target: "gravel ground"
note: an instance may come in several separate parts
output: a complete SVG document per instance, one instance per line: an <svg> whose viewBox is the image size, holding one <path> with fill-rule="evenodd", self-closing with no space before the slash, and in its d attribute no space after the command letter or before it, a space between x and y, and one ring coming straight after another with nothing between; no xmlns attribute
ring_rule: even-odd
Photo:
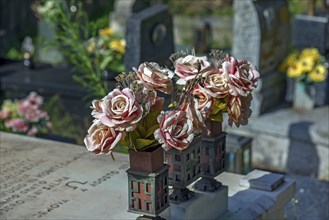
<svg viewBox="0 0 329 220"><path fill-rule="evenodd" d="M325 181L321 181L311 177L292 175L287 175L296 180L296 192L295 196L292 201L288 203L285 209L286 216L285 216L287 220L329 220L329 182Z"/></svg>

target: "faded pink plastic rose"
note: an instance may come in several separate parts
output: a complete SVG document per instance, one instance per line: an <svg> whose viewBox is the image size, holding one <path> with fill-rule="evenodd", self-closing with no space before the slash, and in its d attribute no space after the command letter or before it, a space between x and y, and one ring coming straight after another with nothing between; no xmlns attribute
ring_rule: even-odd
<svg viewBox="0 0 329 220"><path fill-rule="evenodd" d="M243 60L238 60L231 56L227 56L224 61L222 65L223 71L228 74L230 81L230 94L234 96L236 96L240 95L245 96L257 87L258 82L257 82L260 76L259 72L256 69L250 62Z"/></svg>
<svg viewBox="0 0 329 220"><path fill-rule="evenodd" d="M222 71L222 69L215 69L207 73L205 78L204 85L205 90L211 97L216 98L222 98L228 95L230 90L229 83L229 79L228 74Z"/></svg>
<svg viewBox="0 0 329 220"><path fill-rule="evenodd" d="M193 90L192 94L196 99L196 109L201 113L204 118L206 118L209 116L211 107L212 107L213 101L214 101L212 97L207 93L205 89L199 86L197 86L197 88Z"/></svg>
<svg viewBox="0 0 329 220"><path fill-rule="evenodd" d="M251 103L252 99L252 95L248 94L247 96L231 96L230 100L229 101L227 110L228 112L228 124L232 127L233 123L238 127L241 125L245 125L248 123L248 119L251 115L252 114L252 110L250 108Z"/></svg>
<svg viewBox="0 0 329 220"><path fill-rule="evenodd" d="M96 154L110 154L124 135L126 133L118 131L105 125L100 122L100 120L95 120L91 126L88 130L88 134L86 135L84 139L84 143L88 151L92 152Z"/></svg>
<svg viewBox="0 0 329 220"><path fill-rule="evenodd" d="M194 133L201 133L204 127L204 122L206 118L204 117L197 107L198 107L197 101L195 97L192 96L188 97L183 101L178 108L180 108L178 109L187 113L187 117L192 121L194 130Z"/></svg>
<svg viewBox="0 0 329 220"><path fill-rule="evenodd" d="M202 57L198 57L191 55L187 55L187 56L179 58L174 62L175 70L175 74L179 76L180 78L177 82L177 84L186 84L187 81L194 79L197 75L197 74L201 74L203 75L207 73L211 68L206 56Z"/></svg>
<svg viewBox="0 0 329 220"><path fill-rule="evenodd" d="M187 148L192 142L194 137L193 128L193 124L190 118L188 117L186 112L177 110L175 111L161 112L157 119L159 123L159 128L154 133L156 140L161 144L163 148L167 151L173 147L179 150L183 150Z"/></svg>
<svg viewBox="0 0 329 220"><path fill-rule="evenodd" d="M161 68L157 63L152 62L148 63L147 62L142 64L138 67L138 71L135 67L134 70L137 74L140 80L144 83L149 87L155 90L161 91L162 92L166 94L170 94L172 92L173 88L173 84L171 79L173 74L172 75L170 70Z"/></svg>
<svg viewBox="0 0 329 220"><path fill-rule="evenodd" d="M101 109L104 114L100 117L100 121L104 124L110 127L120 131L131 131L135 129L138 123L141 119L143 115L143 110L141 105L135 101L135 94L130 89L126 88L121 91L119 89L115 89L102 99L102 101L100 104Z"/></svg>

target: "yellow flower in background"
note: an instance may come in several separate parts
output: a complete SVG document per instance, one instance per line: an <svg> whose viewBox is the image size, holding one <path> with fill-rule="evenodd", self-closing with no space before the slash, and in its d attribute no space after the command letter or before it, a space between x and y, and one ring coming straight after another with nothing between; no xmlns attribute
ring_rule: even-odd
<svg viewBox="0 0 329 220"><path fill-rule="evenodd" d="M317 48L307 48L303 50L302 49L300 56L301 59L303 59L307 57L308 59L312 59L315 62L319 61L321 56Z"/></svg>
<svg viewBox="0 0 329 220"><path fill-rule="evenodd" d="M107 27L108 28L101 29L99 33L100 36L111 36L113 32L111 28Z"/></svg>
<svg viewBox="0 0 329 220"><path fill-rule="evenodd" d="M288 77L293 78L297 78L305 83L314 83L323 81L326 79L328 72L326 65L327 62L323 56L322 56L317 48L306 48L299 52L295 51L289 54L284 61L280 64L279 69L280 72L286 73Z"/></svg>
<svg viewBox="0 0 329 220"><path fill-rule="evenodd" d="M296 64L289 67L287 71L287 73L288 77L295 78L296 78L302 75L303 73L303 65L299 62L296 63Z"/></svg>
<svg viewBox="0 0 329 220"><path fill-rule="evenodd" d="M279 67L279 71L285 73L289 67L293 65L297 62L298 58L298 52L296 51L294 52L289 55L288 56L281 64Z"/></svg>
<svg viewBox="0 0 329 220"><path fill-rule="evenodd" d="M111 49L112 49L119 52L119 53L124 54L125 50L126 43L125 40L121 39L122 40L115 40L111 41L109 45Z"/></svg>
<svg viewBox="0 0 329 220"><path fill-rule="evenodd" d="M96 44L94 42L90 42L89 44L88 42L87 49L88 53L93 53L94 52L96 48Z"/></svg>
<svg viewBox="0 0 329 220"><path fill-rule="evenodd" d="M299 65L302 65L302 72L307 72L312 71L313 67L314 67L315 63L312 57L310 56L307 56L303 57L297 62L301 64Z"/></svg>
<svg viewBox="0 0 329 220"><path fill-rule="evenodd" d="M323 65L316 65L313 71L310 72L308 76L312 81L317 82L321 82L325 80L327 76L327 68Z"/></svg>

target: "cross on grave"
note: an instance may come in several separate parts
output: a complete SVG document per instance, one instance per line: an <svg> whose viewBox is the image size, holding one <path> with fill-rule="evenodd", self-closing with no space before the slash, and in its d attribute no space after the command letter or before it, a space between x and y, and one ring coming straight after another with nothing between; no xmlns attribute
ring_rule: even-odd
<svg viewBox="0 0 329 220"><path fill-rule="evenodd" d="M145 188L145 185L144 183L137 182L138 186L138 192L133 192L133 198L138 199L138 209L150 211L152 211L152 206L150 205L149 207L147 203L149 202L149 205L151 202L151 195L145 194L150 191L150 189L145 190L145 189L147 187L151 187L151 185L147 183ZM134 207L135 209L137 205L134 200ZM132 183L135 184L136 182Z"/></svg>

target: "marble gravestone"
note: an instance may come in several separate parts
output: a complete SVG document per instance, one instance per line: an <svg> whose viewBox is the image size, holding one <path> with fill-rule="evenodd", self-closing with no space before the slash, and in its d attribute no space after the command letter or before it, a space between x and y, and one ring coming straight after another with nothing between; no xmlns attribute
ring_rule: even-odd
<svg viewBox="0 0 329 220"><path fill-rule="evenodd" d="M129 167L128 156L120 153L115 154L116 161L112 161L111 157L104 155L97 156L87 151L85 147L59 142L1 132L0 133L0 219L135 219L140 215L128 212L128 184L126 171ZM204 195L197 193L200 197L199 199L194 198L187 204L181 203L182 208L171 206L160 215L166 219L235 219L278 219L282 217L285 204L294 196L295 182L287 177L277 189L270 191L266 190L273 187L273 183L277 185L277 177L273 179L273 175L259 171L255 174L244 176L225 172L215 178L229 187L228 196L226 186L226 199L221 199L222 203L228 203L228 207L217 203L219 206L212 210L218 217L208 218L210 209L208 204L216 201L217 197L221 192ZM247 184L250 178L254 181L266 174L267 176L260 179L261 181L251 183L250 186L242 186L240 181L244 178ZM183 208L190 208L189 218L182 218L177 209L182 212ZM222 216L218 216L225 208L229 208ZM264 206L265 201L261 198L271 202ZM252 184L258 188L256 191Z"/></svg>
<svg viewBox="0 0 329 220"><path fill-rule="evenodd" d="M289 12L286 0L271 0L267 1L263 0L234 0L233 40L232 53L237 59L245 59L249 61L258 68L261 75L259 86L253 93L253 99L252 103L253 115L259 115L278 105L283 101L285 92L285 80L284 75L278 72L277 68L287 54L289 41Z"/></svg>
<svg viewBox="0 0 329 220"><path fill-rule="evenodd" d="M173 29L172 18L168 10L168 6L163 4L156 4L132 15L132 16L128 18L126 25L126 45L125 60L124 60L126 72L132 71L132 67L138 68L138 65L146 61L151 62L156 62L162 65L169 65L170 63L169 57L174 52Z"/></svg>

